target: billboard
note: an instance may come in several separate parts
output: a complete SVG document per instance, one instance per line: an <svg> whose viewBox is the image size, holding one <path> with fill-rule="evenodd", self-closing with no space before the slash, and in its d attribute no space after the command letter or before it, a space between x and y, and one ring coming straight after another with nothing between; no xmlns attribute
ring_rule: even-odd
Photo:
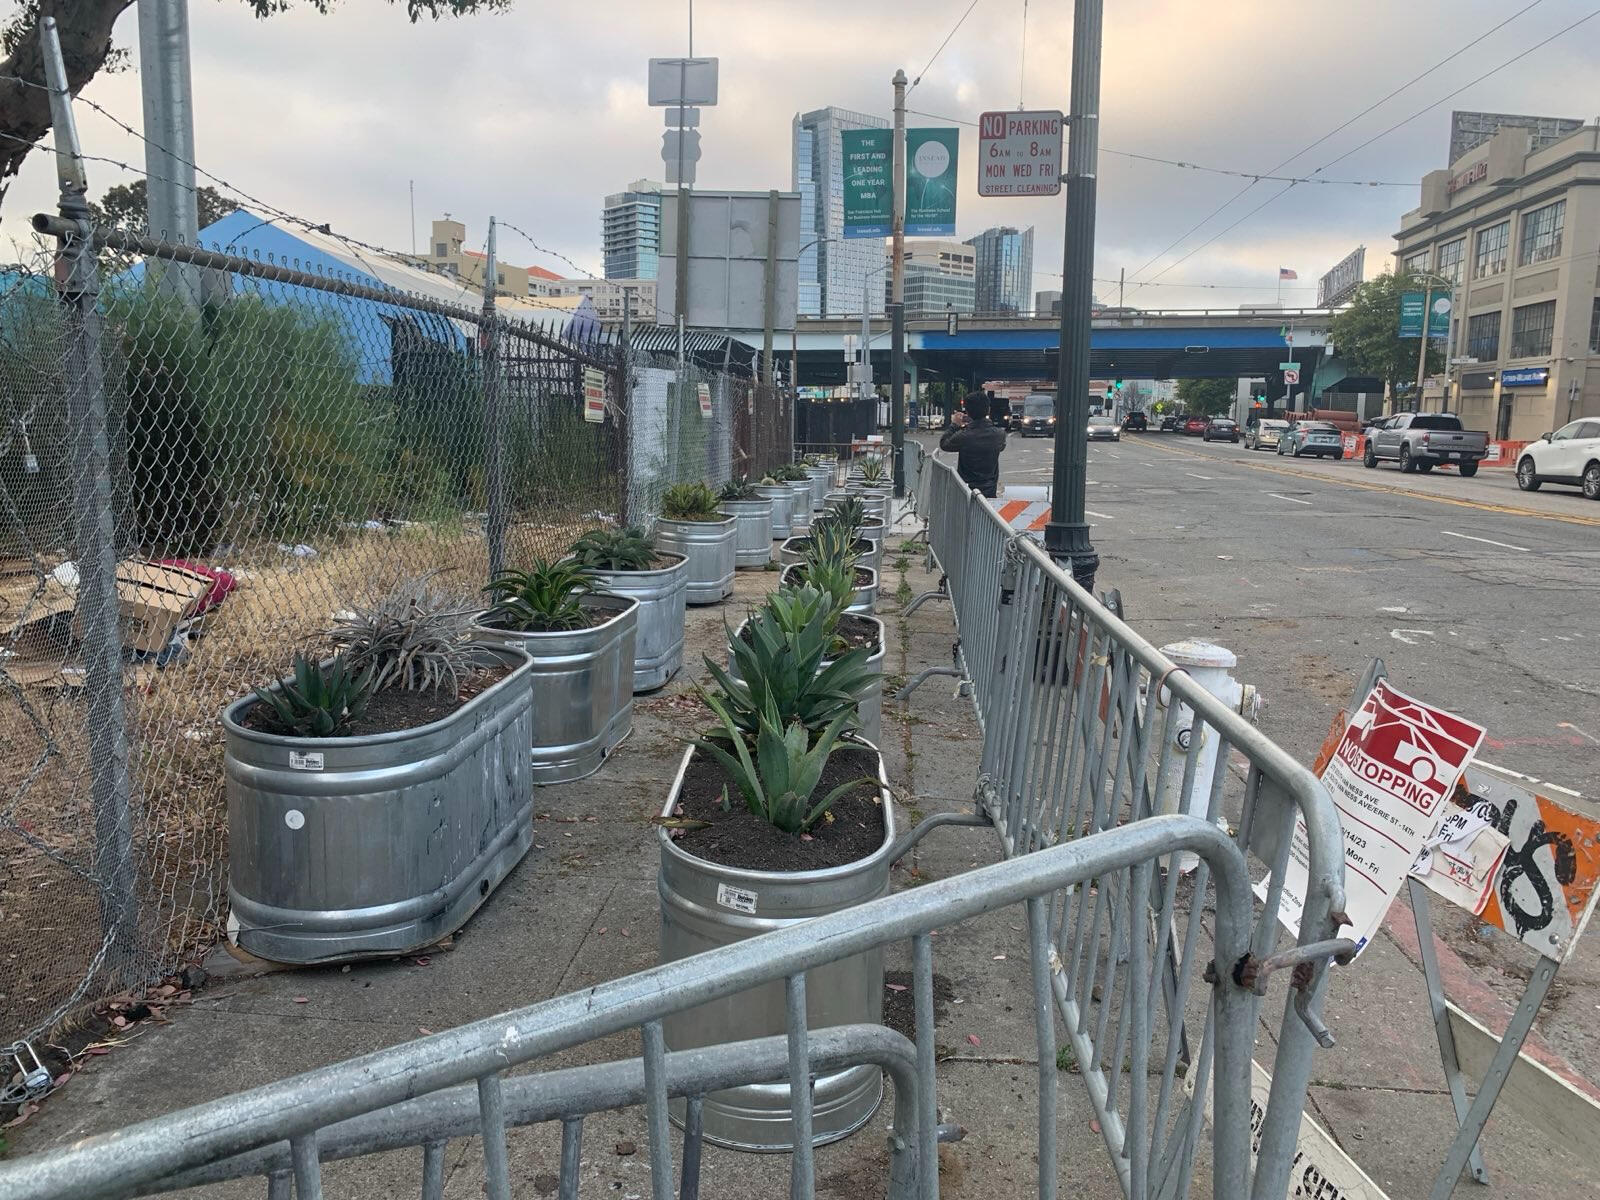
<svg viewBox="0 0 1600 1200"><path fill-rule="evenodd" d="M776 206L776 232L773 328L786 331L794 328L799 278L800 202L799 193L698 191L688 194L688 277L685 322L689 327L725 330L760 330L764 328L768 234ZM673 199L662 205L661 247L657 288L657 324L675 324L678 229L678 203Z"/></svg>
<svg viewBox="0 0 1600 1200"><path fill-rule="evenodd" d="M1422 337L1424 305L1427 305L1427 336L1431 339L1446 339L1449 335L1453 302L1449 294L1407 291L1401 294L1398 337L1407 339Z"/></svg>
<svg viewBox="0 0 1600 1200"><path fill-rule="evenodd" d="M957 128L906 129L907 160L905 232L908 236L950 236L954 235L959 134ZM893 129L859 129L840 131L843 165L844 237L849 238L883 238L892 235L893 199Z"/></svg>
<svg viewBox="0 0 1600 1200"><path fill-rule="evenodd" d="M1360 246L1319 279L1316 304L1319 308L1336 306L1349 300L1363 280L1365 247Z"/></svg>

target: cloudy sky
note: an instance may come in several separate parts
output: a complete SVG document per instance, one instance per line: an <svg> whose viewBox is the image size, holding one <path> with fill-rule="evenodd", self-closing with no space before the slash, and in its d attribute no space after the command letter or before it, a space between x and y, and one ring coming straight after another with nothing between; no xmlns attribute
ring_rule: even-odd
<svg viewBox="0 0 1600 1200"><path fill-rule="evenodd" d="M1285 285L1284 302L1312 302L1317 276L1359 243L1368 246L1368 276L1389 259L1400 214L1415 205L1420 175L1445 164L1452 107L1589 118L1600 112L1600 15L1479 82L1472 82L1598 9L1588 0L1107 0L1096 277L1128 273L1128 303L1149 307L1227 306L1274 297L1279 266L1299 271L1298 292ZM599 4L519 0L511 13L416 25L378 0L348 0L326 18L306 9L258 22L238 0L191 0L198 163L237 188L367 242L411 248L408 183L414 180L419 240L426 241L428 220L447 211L465 222L476 245L492 212L588 269L598 271L600 199L637 177L660 177L661 114L645 105L645 59L687 50L687 0L613 0ZM700 186L744 189L789 188L791 116L829 103L888 116L895 68L922 75L910 108L971 123L987 108L1068 108L1071 2L1030 0L1023 75L1023 0L982 0L924 72L971 0L701 0L695 7L695 52L721 57L721 106L704 114ZM977 199L975 128L962 126L959 236L996 224L1036 226L1035 289L1060 287L1062 199ZM1405 186L1299 185L1223 233L1285 185L1257 182L1192 235L1189 230L1250 181L1111 154L1112 150L1248 172L1304 175ZM5 201L3 234L18 237L27 214L54 203L53 163L35 153ZM88 152L142 165L141 143L80 104L79 129ZM136 128L142 124L136 72L99 77L84 94ZM507 232L500 249L506 259L577 273ZM1306 148L1380 98L1465 46L1462 53L1313 148ZM129 174L91 162L94 194ZM123 44L137 46L137 18L131 8L117 28ZM1114 303L1116 282L1095 289ZM913 124L952 123L915 115Z"/></svg>

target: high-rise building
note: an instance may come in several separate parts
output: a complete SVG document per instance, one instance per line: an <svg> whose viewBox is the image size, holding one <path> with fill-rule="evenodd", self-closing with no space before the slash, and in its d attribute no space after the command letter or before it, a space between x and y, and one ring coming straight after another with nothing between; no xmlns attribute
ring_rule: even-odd
<svg viewBox="0 0 1600 1200"><path fill-rule="evenodd" d="M976 252L968 243L952 240L919 238L906 241L904 258L908 266L915 265L970 280L975 278L976 262Z"/></svg>
<svg viewBox="0 0 1600 1200"><path fill-rule="evenodd" d="M831 106L795 116L792 123L793 185L801 199L801 246L799 278L799 314L814 316L844 316L861 313L864 287L871 311L882 313L883 288L869 285L868 274L884 267L883 242L878 239L844 239L844 168L840 134L845 129L888 128L887 120Z"/></svg>
<svg viewBox="0 0 1600 1200"><path fill-rule="evenodd" d="M604 272L607 279L656 279L658 275L661 231L662 184L642 179L632 182L627 191L606 196L602 217Z"/></svg>
<svg viewBox="0 0 1600 1200"><path fill-rule="evenodd" d="M935 269L913 262L906 265L904 273L904 304L907 317L922 317L937 316L950 312L969 314L974 311L975 281L970 275L966 277ZM885 272L885 300L887 304L892 284Z"/></svg>
<svg viewBox="0 0 1600 1200"><path fill-rule="evenodd" d="M1453 162L1485 142L1502 129L1510 128L1525 129L1531 134L1531 150L1538 151L1566 138L1569 134L1582 127L1583 122L1578 119L1466 111L1452 111L1450 142L1448 161Z"/></svg>
<svg viewBox="0 0 1600 1200"><path fill-rule="evenodd" d="M1033 311L1036 316L1059 316L1061 311L1062 295L1061 290L1042 290L1035 293Z"/></svg>
<svg viewBox="0 0 1600 1200"><path fill-rule="evenodd" d="M1018 314L1030 311L1033 298L1032 287L1033 227L1020 231L1013 227L994 227L965 242L975 250L975 279L976 287L975 310L978 314Z"/></svg>

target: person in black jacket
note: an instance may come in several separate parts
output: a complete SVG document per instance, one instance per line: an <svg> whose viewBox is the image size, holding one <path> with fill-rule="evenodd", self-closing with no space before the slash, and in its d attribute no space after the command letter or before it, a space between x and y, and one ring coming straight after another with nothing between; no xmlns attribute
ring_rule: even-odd
<svg viewBox="0 0 1600 1200"><path fill-rule="evenodd" d="M996 498L999 480L999 457L1007 442L1007 434L990 421L991 398L984 393L975 391L966 397L964 403L965 413L957 412L952 415L952 428L944 433L938 446L941 450L957 452L957 473L967 485L989 498Z"/></svg>

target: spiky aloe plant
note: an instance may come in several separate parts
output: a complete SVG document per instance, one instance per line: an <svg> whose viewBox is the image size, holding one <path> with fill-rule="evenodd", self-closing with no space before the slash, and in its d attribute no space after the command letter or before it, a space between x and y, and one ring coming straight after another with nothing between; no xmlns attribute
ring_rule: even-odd
<svg viewBox="0 0 1600 1200"><path fill-rule="evenodd" d="M326 667L303 654L296 654L292 668L292 680L282 680L275 689L253 688L259 704L257 721L263 731L286 736L321 738L340 736L351 722L362 715L375 691L374 668L370 666L358 674L337 657Z"/></svg>
<svg viewBox="0 0 1600 1200"><path fill-rule="evenodd" d="M705 482L678 483L666 489L661 501L661 514L665 519L693 522L719 522L727 519L717 510L718 500L716 495Z"/></svg>
<svg viewBox="0 0 1600 1200"><path fill-rule="evenodd" d="M771 472L772 479L784 482L798 482L808 480L810 477L803 467L794 463L775 466Z"/></svg>
<svg viewBox="0 0 1600 1200"><path fill-rule="evenodd" d="M755 489L756 485L751 482L747 476L741 476L723 485L718 494L718 500L723 501L744 501L760 499Z"/></svg>
<svg viewBox="0 0 1600 1200"><path fill-rule="evenodd" d="M753 738L743 732L728 709L717 697L702 693L720 722L722 739L701 738L694 744L717 760L728 773L750 811L786 833L801 834L811 829L840 797L874 779L866 774L841 784L814 801L823 770L847 727L849 716L839 715L818 736L797 720L784 725L775 707L769 704L760 714ZM723 808L731 808L730 797L724 788Z"/></svg>
<svg viewBox="0 0 1600 1200"><path fill-rule="evenodd" d="M506 569L483 588L495 602L485 617L490 625L517 632L551 632L581 628L589 620L580 598L594 590L592 580L577 564L569 560L555 561L535 560L526 570Z"/></svg>
<svg viewBox="0 0 1600 1200"><path fill-rule="evenodd" d="M846 567L853 566L860 556L855 530L839 519L830 520L819 517L813 524L810 534L801 552L801 558L808 566L830 564Z"/></svg>
<svg viewBox="0 0 1600 1200"><path fill-rule="evenodd" d="M865 501L858 496L851 496L845 499L832 501L829 508L818 520L843 523L849 528L853 536L859 532L866 522L867 516Z"/></svg>
<svg viewBox="0 0 1600 1200"><path fill-rule="evenodd" d="M856 473L863 483L870 486L876 486L886 482L887 472L883 460L879 457L874 456L863 459L856 469Z"/></svg>
<svg viewBox="0 0 1600 1200"><path fill-rule="evenodd" d="M437 571L402 578L392 590L371 607L356 609L354 615L331 630L332 641L341 651L340 659L355 673L371 670L374 691L395 685L407 690L443 690L459 697L461 684L476 668L475 652L467 638L478 606L436 583Z"/></svg>
<svg viewBox="0 0 1600 1200"><path fill-rule="evenodd" d="M620 530L597 530L586 534L574 541L568 549L571 560L586 571L624 572L650 570L655 563L657 552L641 529L634 527Z"/></svg>
<svg viewBox="0 0 1600 1200"><path fill-rule="evenodd" d="M828 598L836 613L844 613L854 598L856 568L853 560L847 562L831 561L803 562L798 569L804 581L803 586L814 589Z"/></svg>

